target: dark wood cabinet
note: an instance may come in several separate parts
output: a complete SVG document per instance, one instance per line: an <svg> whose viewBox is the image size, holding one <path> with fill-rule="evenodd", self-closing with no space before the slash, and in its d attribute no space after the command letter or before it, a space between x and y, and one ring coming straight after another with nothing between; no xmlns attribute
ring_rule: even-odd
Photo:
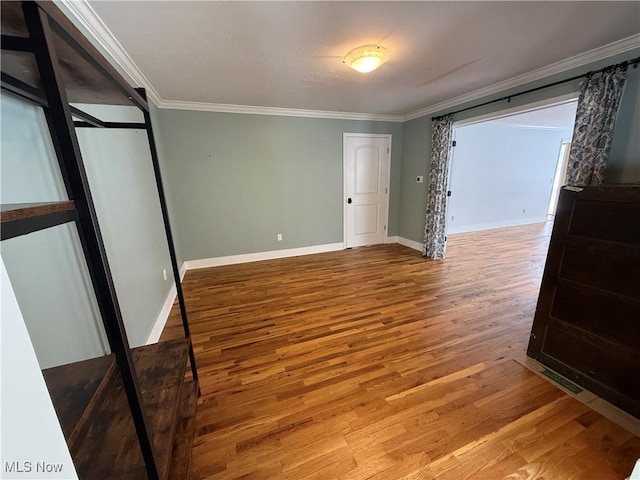
<svg viewBox="0 0 640 480"><path fill-rule="evenodd" d="M562 191L554 225L527 354L640 419L640 185L609 185L589 187L565 187Z"/></svg>

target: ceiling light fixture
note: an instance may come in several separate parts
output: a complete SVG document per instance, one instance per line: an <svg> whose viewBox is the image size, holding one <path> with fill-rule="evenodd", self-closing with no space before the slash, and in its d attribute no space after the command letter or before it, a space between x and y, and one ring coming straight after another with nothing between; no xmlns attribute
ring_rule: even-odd
<svg viewBox="0 0 640 480"><path fill-rule="evenodd" d="M367 45L351 49L344 58L344 63L355 70L362 73L368 73L373 71L385 62L388 52L384 47L377 45Z"/></svg>

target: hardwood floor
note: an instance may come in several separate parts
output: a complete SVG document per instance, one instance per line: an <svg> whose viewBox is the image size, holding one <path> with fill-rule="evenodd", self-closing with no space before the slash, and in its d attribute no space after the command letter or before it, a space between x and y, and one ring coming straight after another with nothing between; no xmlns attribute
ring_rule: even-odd
<svg viewBox="0 0 640 480"><path fill-rule="evenodd" d="M621 479L627 477L640 453L640 440L513 361L525 350L533 317L551 225L533 225L450 236L447 257L443 262L426 261L419 252L399 245L383 245L301 257L189 271L184 284L202 392L197 411L191 479L243 478L394 479ZM181 328L174 313L163 336L170 339Z"/></svg>

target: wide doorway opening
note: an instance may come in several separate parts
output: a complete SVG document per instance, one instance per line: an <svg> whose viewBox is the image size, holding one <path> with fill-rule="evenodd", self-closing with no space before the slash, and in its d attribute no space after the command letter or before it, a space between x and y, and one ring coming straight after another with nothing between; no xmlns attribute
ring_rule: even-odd
<svg viewBox="0 0 640 480"><path fill-rule="evenodd" d="M447 233L452 234L543 222L553 218L560 189L565 179L577 104L577 98L571 96L546 105L505 112L489 118L484 117L456 123L454 127L454 144L449 173L449 201L447 205Z"/></svg>

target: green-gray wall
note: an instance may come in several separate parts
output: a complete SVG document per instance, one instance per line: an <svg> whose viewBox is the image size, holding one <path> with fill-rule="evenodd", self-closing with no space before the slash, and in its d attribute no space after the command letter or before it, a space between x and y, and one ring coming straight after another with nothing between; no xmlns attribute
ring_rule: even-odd
<svg viewBox="0 0 640 480"><path fill-rule="evenodd" d="M160 109L156 113L158 134L164 158L165 175L182 260L190 260L338 243L343 241L343 132L392 134L389 228L389 235L397 235L403 138L402 123L239 114ZM283 242L276 241L277 233L283 233Z"/></svg>
<svg viewBox="0 0 640 480"><path fill-rule="evenodd" d="M77 129L78 135L98 215L114 281L130 344L136 346L145 343L172 285L170 265L146 135L143 131L129 130ZM22 311L40 366L44 368L102 355L108 348L79 241L74 225L68 224L2 242L2 256ZM3 92L0 103L2 115L2 203L15 203L60 200L66 198L45 121L41 109ZM129 118L131 109L83 106L104 120L139 121L139 117ZM163 280L162 269L167 269L168 281Z"/></svg>
<svg viewBox="0 0 640 480"><path fill-rule="evenodd" d="M159 109L153 102L149 102L151 120L154 130L155 140L161 172L163 187L169 214L170 224L172 230L172 234L178 265L182 266L184 259L182 255L182 250L180 246L180 240L177 228L177 218L175 212L175 204L172 200L174 197L170 182L167 173L170 169L169 160L164 150L164 144L158 130L159 121L158 116Z"/></svg>
<svg viewBox="0 0 640 480"><path fill-rule="evenodd" d="M400 185L401 194L400 202L398 235L417 242L423 242L429 167L431 151L431 117L482 103L486 101L569 78L619 62L640 56L640 48L625 54L603 60L487 97L442 111L408 121L403 124L403 152ZM640 129L640 69L630 68L627 73L627 82L617 122L605 180L608 183L634 183L640 181L640 142L638 133ZM454 120L462 120L502 110L568 94L579 90L580 80L574 81L514 98L510 103L500 102L475 109L455 115ZM419 175L425 175L425 184L416 184L414 178ZM491 176L479 180L491 188Z"/></svg>
<svg viewBox="0 0 640 480"><path fill-rule="evenodd" d="M605 183L635 183L640 182L640 68L636 69L629 69L624 93L618 116L605 177Z"/></svg>

